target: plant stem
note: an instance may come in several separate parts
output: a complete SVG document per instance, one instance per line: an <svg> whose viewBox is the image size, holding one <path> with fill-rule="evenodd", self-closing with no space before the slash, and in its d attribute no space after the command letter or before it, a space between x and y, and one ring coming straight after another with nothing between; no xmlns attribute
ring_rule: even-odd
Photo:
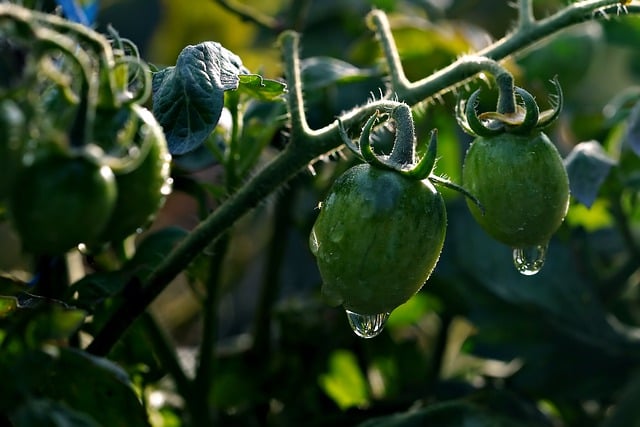
<svg viewBox="0 0 640 427"><path fill-rule="evenodd" d="M229 240L229 234L227 232L213 243L213 253L210 260L209 271L206 287L206 297L204 301L203 316L203 327L200 347L199 352L199 359L194 380L194 391L197 396L196 399L201 403L197 406L206 412L206 418L202 420L196 425L203 425L203 422L208 418L208 404L210 391L213 383L214 359L215 347L217 336L218 320L219 287L220 271L227 251Z"/></svg>
<svg viewBox="0 0 640 427"><path fill-rule="evenodd" d="M278 298L280 289L280 273L283 263L289 231L291 207L293 203L293 188L289 187L286 192L279 194L275 203L273 233L268 251L268 256L260 295L256 309L253 324L253 347L252 352L256 360L264 360L269 353L270 349L272 309Z"/></svg>
<svg viewBox="0 0 640 427"><path fill-rule="evenodd" d="M291 32L284 32L281 37L285 68L291 89L288 96L292 127L292 138L288 146L263 169L256 174L184 239L156 268L148 278L138 298L125 300L88 347L89 352L99 355L105 355L135 318L140 315L162 290L213 240L217 238L240 217L256 206L267 196L306 167L314 159L341 146L337 122L317 130L311 130L308 126L304 112L298 53L298 35ZM591 0L572 4L553 15L509 36L484 49L471 59L464 57L432 75L412 84L405 90L397 94L398 98L412 105L449 90L479 72L485 70L488 63L492 63L529 46L562 29L591 18L596 10L615 11L618 1ZM381 100L361 106L346 113L340 119L347 128L363 121L378 109L388 108L390 100ZM630 5L626 7L629 13L640 13L640 5Z"/></svg>
<svg viewBox="0 0 640 427"><path fill-rule="evenodd" d="M141 326L144 328L145 332L162 365L173 379L178 393L186 399L188 404L192 395L191 384L180 365L172 343L157 323L155 319L149 312L145 312L140 317Z"/></svg>
<svg viewBox="0 0 640 427"><path fill-rule="evenodd" d="M518 29L525 30L531 26L535 24L535 18L533 12L533 0L519 0L518 3L519 10L518 19Z"/></svg>

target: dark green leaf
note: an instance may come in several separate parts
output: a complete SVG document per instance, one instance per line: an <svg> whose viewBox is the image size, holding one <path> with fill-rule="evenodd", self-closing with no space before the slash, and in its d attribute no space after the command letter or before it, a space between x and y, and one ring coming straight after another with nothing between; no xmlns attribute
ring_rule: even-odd
<svg viewBox="0 0 640 427"><path fill-rule="evenodd" d="M283 94L286 93L286 84L275 80L265 79L259 75L253 74L241 74L239 77L239 83L238 90L249 95L253 98L264 101L272 101L281 99Z"/></svg>
<svg viewBox="0 0 640 427"><path fill-rule="evenodd" d="M594 202L602 185L615 163L605 152L601 145L596 141L590 141L577 144L565 160L565 164L569 178L571 194L580 202L589 208Z"/></svg>
<svg viewBox="0 0 640 427"><path fill-rule="evenodd" d="M113 272L98 272L86 276L72 285L69 289L69 295L75 295L74 304L85 309L89 309L109 298L121 292L129 277L129 275L119 271Z"/></svg>
<svg viewBox="0 0 640 427"><path fill-rule="evenodd" d="M62 348L53 352L52 367L43 373L43 381L42 386L46 395L63 401L76 410L90 414L101 426L126 427L148 427L149 425L145 411L130 383L127 374L117 366L106 359L94 357L80 351Z"/></svg>
<svg viewBox="0 0 640 427"><path fill-rule="evenodd" d="M188 233L185 229L176 226L164 228L145 237L140 243L133 258L126 264L125 269L134 273L139 279L144 281L146 277L173 249Z"/></svg>
<svg viewBox="0 0 640 427"><path fill-rule="evenodd" d="M640 407L637 405L640 400L640 376L636 371L635 375L631 376L629 382L621 395L620 399L608 418L603 422L602 427L640 427Z"/></svg>
<svg viewBox="0 0 640 427"><path fill-rule="evenodd" d="M63 340L68 338L80 328L84 322L87 313L83 310L65 307L60 304L49 304L40 306L31 316L27 329L27 338L35 347L40 343L52 340Z"/></svg>
<svg viewBox="0 0 640 427"><path fill-rule="evenodd" d="M480 357L510 361L516 358L524 363L509 381L515 389L525 389L530 393L586 399L602 396L626 381L629 367L636 363L640 354L640 341L633 339L626 328L611 323L610 316L600 301L589 278L581 274L580 266L576 265L573 253L553 239L550 244L545 265L536 276L521 276L512 265L512 249L493 240L475 223L466 209L449 209L450 221L457 226L450 228L441 262L436 271L440 276L431 289L441 294L447 305L468 317L477 328L477 333L470 340L468 349Z"/></svg>
<svg viewBox="0 0 640 427"><path fill-rule="evenodd" d="M153 75L153 113L163 127L172 154L182 154L193 150L200 146L214 129L220 117L224 104L224 91L238 89L239 75L247 73L239 57L215 42L205 42L197 45L191 45L184 48L178 57L176 65L162 70Z"/></svg>
<svg viewBox="0 0 640 427"><path fill-rule="evenodd" d="M380 73L369 69L361 69L344 61L328 57L313 57L302 60L301 69L305 89L308 90L323 88L340 83L347 83L361 81L365 80L371 77L380 75Z"/></svg>
<svg viewBox="0 0 640 427"><path fill-rule="evenodd" d="M418 427L427 426L450 427L519 427L527 424L522 424L496 414L492 414L475 405L468 402L460 401L452 401L433 405L426 408L394 415L372 419L360 424L359 427Z"/></svg>
<svg viewBox="0 0 640 427"><path fill-rule="evenodd" d="M629 116L628 121L628 125L626 131L626 143L632 150L636 155L640 156L640 101L635 104L635 105L632 109Z"/></svg>
<svg viewBox="0 0 640 427"><path fill-rule="evenodd" d="M35 426L42 427L101 427L95 421L85 414L79 413L73 410L63 403L53 401L46 399L34 399L28 401L11 414L10 419L14 427L31 427Z"/></svg>

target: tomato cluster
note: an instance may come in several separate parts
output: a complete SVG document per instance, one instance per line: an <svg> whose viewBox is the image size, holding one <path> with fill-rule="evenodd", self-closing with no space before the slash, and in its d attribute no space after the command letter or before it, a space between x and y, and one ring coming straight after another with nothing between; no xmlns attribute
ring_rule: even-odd
<svg viewBox="0 0 640 427"><path fill-rule="evenodd" d="M98 44L104 51L88 52L74 46L73 56L61 40L34 41L42 48L31 50L24 44L25 55L35 55L28 62L19 85L0 87L0 202L21 241L24 250L35 255L51 255L62 254L81 244L96 249L108 243L121 241L149 224L171 190L170 165L171 158L162 128L149 110L140 104L148 95L149 71L136 57L125 57L123 52L116 54L103 43ZM44 63L57 67L56 73L70 78L53 81L38 68ZM128 76L143 76L138 94L131 89L136 86ZM81 63L82 53L95 56L95 62ZM41 58L55 58L56 62L47 62Z"/></svg>

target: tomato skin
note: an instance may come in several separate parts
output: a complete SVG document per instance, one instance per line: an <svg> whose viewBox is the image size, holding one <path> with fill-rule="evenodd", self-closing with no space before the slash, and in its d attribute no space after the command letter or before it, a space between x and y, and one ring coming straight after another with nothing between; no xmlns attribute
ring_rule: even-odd
<svg viewBox="0 0 640 427"><path fill-rule="evenodd" d="M19 106L14 102L9 99L0 101L0 200L4 200L8 196L14 185L14 181L21 164L21 160L26 134L26 124L24 116Z"/></svg>
<svg viewBox="0 0 640 427"><path fill-rule="evenodd" d="M430 275L436 264L443 246L446 228L446 211L442 197L428 180L420 181L405 177L394 171L379 169L365 163L351 168L335 181L321 209L310 237L310 246L315 255L323 281L323 294L335 305L342 304L345 309L362 314L377 314L391 311L405 302L421 288Z"/></svg>
<svg viewBox="0 0 640 427"><path fill-rule="evenodd" d="M163 131L150 111L138 105L132 105L128 111L119 111L113 119L124 125L128 120L138 120L137 139L134 144L141 147L148 143L148 150L145 157L137 167L130 171L121 172L115 171L118 190L118 196L112 215L98 242L113 242L121 240L134 233L139 229L146 227L154 218L158 210L162 207L171 188L170 173L170 163L171 159ZM106 144L102 142L103 148L107 149Z"/></svg>
<svg viewBox="0 0 640 427"><path fill-rule="evenodd" d="M560 156L556 148L544 133L539 132L533 135L516 135L505 133L489 137L476 137L466 154L463 166L463 186L479 200L485 210L484 214L474 203L466 201L473 216L483 229L495 239L512 247L517 248L546 244L564 220L569 206L569 184L568 177Z"/></svg>
<svg viewBox="0 0 640 427"><path fill-rule="evenodd" d="M16 179L15 188L10 199L9 209L11 220L22 241L23 249L34 254L53 255L64 253L81 243L92 241L102 230L110 217L115 203L117 192L115 177L109 168L100 164L96 159L86 154L80 155L73 155L56 152L41 156L36 156L34 162L22 168Z"/></svg>

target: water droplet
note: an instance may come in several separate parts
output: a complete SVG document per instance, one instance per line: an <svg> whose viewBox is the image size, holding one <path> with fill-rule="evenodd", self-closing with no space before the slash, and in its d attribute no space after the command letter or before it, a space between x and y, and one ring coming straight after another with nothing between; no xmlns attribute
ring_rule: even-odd
<svg viewBox="0 0 640 427"><path fill-rule="evenodd" d="M513 251L513 261L516 268L521 274L529 276L537 274L541 269L545 261L548 243L547 244L539 245L521 248L515 248Z"/></svg>
<svg viewBox="0 0 640 427"><path fill-rule="evenodd" d="M390 314L391 313L382 313L371 315L362 315L345 309L350 326L356 335L363 338L372 338L381 333Z"/></svg>
<svg viewBox="0 0 640 427"><path fill-rule="evenodd" d="M172 178L168 178L161 187L160 192L163 196L167 196L171 194L173 189L173 180Z"/></svg>
<svg viewBox="0 0 640 427"><path fill-rule="evenodd" d="M319 246L319 245L315 231L315 229L312 229L311 234L310 232L309 243L310 249L313 255L317 257Z"/></svg>

